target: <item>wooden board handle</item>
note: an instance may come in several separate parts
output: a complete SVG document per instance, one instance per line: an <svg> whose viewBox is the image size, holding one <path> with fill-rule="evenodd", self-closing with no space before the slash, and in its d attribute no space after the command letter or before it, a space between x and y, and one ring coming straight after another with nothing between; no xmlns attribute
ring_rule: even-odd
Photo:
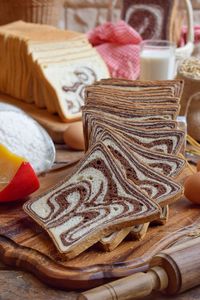
<svg viewBox="0 0 200 300"><path fill-rule="evenodd" d="M42 281L47 284L57 288L64 289L68 290L77 289L77 285L81 289L87 289L88 280L92 280L95 281L94 282L93 286L99 285L105 282L102 278L98 279L98 275L94 280L89 277L92 277L92 272L89 272L80 278L80 268L66 267L61 264L56 262L47 256L34 249L28 247L22 246L16 243L12 240L8 238L3 235L0 235L0 257L2 262L7 265L11 266L18 267L31 273L35 275Z"/></svg>

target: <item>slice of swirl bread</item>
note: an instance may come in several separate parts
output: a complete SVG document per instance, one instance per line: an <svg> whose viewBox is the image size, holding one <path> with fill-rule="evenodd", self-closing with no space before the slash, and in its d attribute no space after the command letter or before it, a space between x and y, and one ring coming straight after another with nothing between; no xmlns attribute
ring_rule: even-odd
<svg viewBox="0 0 200 300"><path fill-rule="evenodd" d="M148 230L150 224L149 222L147 223L141 224L130 227L114 232L109 235L104 237L98 242L98 246L102 249L106 251L112 251L128 236L133 240L143 240ZM164 225L168 221L169 215L169 207L168 205L164 207L163 206L160 218L150 223L157 225Z"/></svg>
<svg viewBox="0 0 200 300"><path fill-rule="evenodd" d="M89 105L104 105L108 106L119 107L116 105L126 105L126 107L139 107L140 109L140 106L146 108L154 106L158 107L157 106L162 108L163 106L168 107L179 107L179 98L164 96L159 95L157 97L154 95L147 97L142 94L140 95L142 96L137 96L133 95L124 97L125 96L124 94L121 98L117 90L117 94L116 96L113 89L110 93L110 94L105 91L102 94L97 92L87 93L87 102L85 102Z"/></svg>
<svg viewBox="0 0 200 300"><path fill-rule="evenodd" d="M185 81L177 79L179 80L150 81L129 80L125 79L110 78L108 79L101 79L101 80L94 83L96 85L102 85L107 86L105 85L110 85L118 87L125 87L123 88L136 87L138 91L139 90L150 89L161 89L165 88L169 89L173 93L168 95L171 95L169 96L181 97L183 90L184 82Z"/></svg>
<svg viewBox="0 0 200 300"><path fill-rule="evenodd" d="M94 127L95 123L103 119L105 124L113 128L113 124L119 124L124 125L128 127L131 127L145 129L151 130L149 129L176 129L177 127L177 121L171 120L170 121L164 120L147 121L143 122L139 121L135 121L134 119L130 119L124 118L107 113L99 112L94 111L87 108L87 106L83 106L82 108L83 124L84 136L85 140L85 144L86 150L88 147L88 139L89 133L91 130L89 129Z"/></svg>
<svg viewBox="0 0 200 300"><path fill-rule="evenodd" d="M96 112L101 111L105 113L109 113L114 115L116 116L123 117L129 119L133 119L136 121L160 120L175 120L177 116L179 111L179 107L178 106L172 107L174 106L165 107L167 106L157 106L145 107L139 106L138 108L134 107L127 107L124 105L119 105L119 107L115 107L104 105L100 104L102 105L87 105L87 108L91 110L95 110Z"/></svg>
<svg viewBox="0 0 200 300"><path fill-rule="evenodd" d="M178 130L144 130L132 127L121 126L120 124L112 126L114 127L110 129L120 133L125 137L130 138L132 143L136 144L141 147L142 146L146 148L160 153L171 154L175 154L179 153L183 143L185 135L184 131ZM103 131L104 129L104 121L100 122L98 121L92 129L91 133L89 137L90 144L94 143L96 135L93 135L93 129L96 134L97 130L94 130L95 126L98 126L98 132Z"/></svg>
<svg viewBox="0 0 200 300"><path fill-rule="evenodd" d="M104 237L98 242L98 246L102 249L106 251L110 251L114 250L128 235L132 240L143 240L148 230L150 224L149 222L147 223L141 224L130 227L114 232L109 235ZM169 207L168 205L164 207L163 206L160 218L152 222L152 224L159 225L165 225L169 217Z"/></svg>
<svg viewBox="0 0 200 300"><path fill-rule="evenodd" d="M109 251L109 252L114 250L126 237L130 234L135 226L134 226L132 227L128 227L118 231L116 231L107 236L104 237L99 240L98 245L101 249L105 251ZM136 226L140 226L141 225L136 225Z"/></svg>
<svg viewBox="0 0 200 300"><path fill-rule="evenodd" d="M103 94L105 92L111 95L111 91L116 93L117 91L117 95L123 98L123 93L127 96L134 99L135 96L141 97L145 92L145 97L149 97L153 96L158 97L166 96L174 98L175 97L176 99L175 93L173 88L169 86L159 87L144 87L132 86L134 87L128 86L118 86L110 84L105 85L100 83L102 82L101 81L97 81L91 86L87 86L87 91L90 92L99 94Z"/></svg>
<svg viewBox="0 0 200 300"><path fill-rule="evenodd" d="M71 258L79 254L99 240L102 237L124 227L129 227L136 224L151 221L157 218L160 214L160 209L158 205L148 197L141 193L138 188L127 180L117 164L113 163L114 159L108 148L102 143L98 141L89 151L78 165L73 173L69 177L52 189L38 198L24 203L24 210L48 232L60 252L65 253L67 258Z"/></svg>
<svg viewBox="0 0 200 300"><path fill-rule="evenodd" d="M142 146L138 147L138 145L132 142L131 138L125 137L124 134L117 132L117 135L121 141L122 144L125 144L129 151L134 153L134 156L136 156L138 160L152 169L161 174L168 177L177 177L181 172L185 166L185 159L179 157L175 155L171 155L162 153L160 153L147 149L146 148ZM105 124L99 128L104 128L102 132L101 129L97 135L95 135L95 141L100 139L103 132L104 132L108 129L110 132L112 129L112 127L105 126Z"/></svg>
<svg viewBox="0 0 200 300"><path fill-rule="evenodd" d="M150 223L146 223L144 224L138 225L131 227L129 234L132 239L141 240L145 237L146 234ZM164 207L163 206L160 218L152 222L152 224L159 225L164 225L168 221L169 215L169 207L168 205ZM108 244L108 239L107 242ZM123 231L122 229L121 231ZM116 241L115 242L116 244Z"/></svg>
<svg viewBox="0 0 200 300"><path fill-rule="evenodd" d="M105 103L109 105L109 101L115 102L115 104L120 103L124 103L134 105L138 104L147 105L160 105L158 106L165 105L175 105L179 104L180 97L171 96L170 89L155 89L145 88L142 90L134 90L138 87L129 88L119 87L106 85L106 86L92 84L86 88L86 103L89 104Z"/></svg>
<svg viewBox="0 0 200 300"><path fill-rule="evenodd" d="M99 136L99 140L109 149L120 168L125 174L127 179L134 183L139 187L140 191L158 203L161 207L165 206L170 203L175 201L181 197L183 193L183 188L181 184L176 183L168 177L165 176L158 173L139 161L137 157L134 152L130 148L126 147L126 145L120 137L107 129Z"/></svg>

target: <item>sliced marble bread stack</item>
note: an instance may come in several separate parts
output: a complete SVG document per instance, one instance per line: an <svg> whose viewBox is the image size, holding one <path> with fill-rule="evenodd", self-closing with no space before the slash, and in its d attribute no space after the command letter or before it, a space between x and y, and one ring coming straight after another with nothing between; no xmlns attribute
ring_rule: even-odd
<svg viewBox="0 0 200 300"><path fill-rule="evenodd" d="M138 82L103 80L89 87L86 92L87 98L86 104L83 110L84 124L87 152L70 176L49 191L38 198L25 203L24 210L48 232L60 252L65 254L65 258L72 258L98 242L107 250L113 249L129 234L136 236L146 232L149 222L166 219L168 214L167 205L177 200L182 196L183 190L182 186L174 180L184 167L185 161L178 155L184 140L184 132L177 129L176 117L179 107L179 99L182 88L182 81L173 81L166 83L153 82L143 86ZM166 102L166 110L175 111L168 117L161 117L170 115L166 113L158 116L158 108L164 107L160 103L164 97L169 98ZM106 97L109 95L108 89L114 87L112 96L117 98L115 104L110 104ZM133 86L137 88L127 97L126 90ZM151 104L145 106L141 105L145 102L146 94ZM119 99L118 88L124 90ZM132 103L137 103L141 106L138 110ZM95 92L97 87L100 94L99 98ZM163 91L163 95L159 96L159 92ZM126 103L123 108L123 98ZM152 109L149 114L150 105ZM95 97L91 98L94 92Z"/></svg>
<svg viewBox="0 0 200 300"><path fill-rule="evenodd" d="M173 192L169 189L167 194L158 196L155 189L156 183L152 179L148 173L149 167L169 180L174 179L180 173L184 166L184 159L180 158L179 155L184 139L184 134L181 130L177 129L177 123L176 119L179 108L179 102L183 87L182 81L145 82L110 79L108 80L103 80L87 88L86 93L86 105L83 109L83 114L85 141L86 149L91 146L99 140L108 143L108 139L112 143L113 151L113 155L120 151L119 145L121 145L123 158L126 162L128 154L133 159L133 164L120 164L120 167L126 170L126 176L132 181L139 186L141 191L145 193L162 207L162 213L158 222L162 224L165 222L168 216L168 206L172 201L176 201L176 197L173 197ZM103 248L110 251L114 249L128 234L135 238L139 239L143 238L148 228L148 224L141 224L141 225L116 232L102 239L100 243ZM164 182L164 178L159 178L158 182ZM118 139L119 143L118 148L116 145ZM143 169L144 164L147 168ZM138 165L140 161L142 165Z"/></svg>
<svg viewBox="0 0 200 300"><path fill-rule="evenodd" d="M91 84L96 80L109 77L108 69L98 53L89 43L85 35L70 31L61 30L51 26L27 23L22 21L18 21L0 27L0 62L1 66L0 81L0 91L29 103L33 103L40 108L46 108L51 113L58 113L64 122L80 119L81 115L80 108L84 102L84 89L86 85Z"/></svg>

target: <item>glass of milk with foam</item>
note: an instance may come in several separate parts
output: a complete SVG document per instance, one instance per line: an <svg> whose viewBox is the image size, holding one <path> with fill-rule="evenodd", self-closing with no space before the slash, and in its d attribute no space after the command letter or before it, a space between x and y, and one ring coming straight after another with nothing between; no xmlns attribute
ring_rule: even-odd
<svg viewBox="0 0 200 300"><path fill-rule="evenodd" d="M140 65L141 69L140 74L140 80L169 80L175 78L175 54L176 46L174 43L164 40L146 40L141 43L140 60Z"/></svg>

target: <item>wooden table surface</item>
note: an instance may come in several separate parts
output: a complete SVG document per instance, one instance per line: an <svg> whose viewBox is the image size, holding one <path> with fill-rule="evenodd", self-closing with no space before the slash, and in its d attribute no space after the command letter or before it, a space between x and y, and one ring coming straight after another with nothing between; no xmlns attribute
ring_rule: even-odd
<svg viewBox="0 0 200 300"><path fill-rule="evenodd" d="M68 300L77 299L78 293L73 291L69 292L53 289L40 282L37 278L30 274L19 270L14 270L0 263L0 300L34 300L58 300ZM195 300L200 299L200 286L195 288L180 295L174 296L169 297L159 293L155 293L150 296L145 298L145 300L163 300L167 299L186 300ZM77 152L69 151L65 149L61 149L57 151L57 161L67 161L77 159L81 157L83 153Z"/></svg>

